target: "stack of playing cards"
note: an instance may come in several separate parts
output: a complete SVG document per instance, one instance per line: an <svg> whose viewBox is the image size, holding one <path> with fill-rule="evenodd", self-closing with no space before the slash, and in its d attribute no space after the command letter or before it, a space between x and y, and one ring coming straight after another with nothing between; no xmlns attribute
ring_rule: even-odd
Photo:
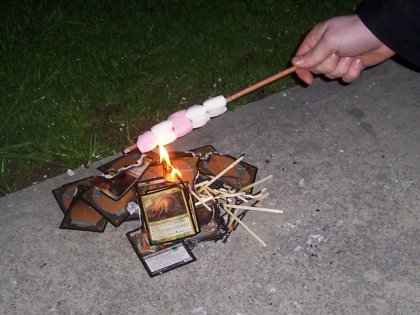
<svg viewBox="0 0 420 315"><path fill-rule="evenodd" d="M211 145L189 151L169 153L171 163L181 174L174 179L168 180L166 165L159 162L159 155L153 152L142 154L136 150L120 157L98 168L102 173L95 176L69 183L52 191L64 215L60 228L96 232L103 232L109 221L115 228L128 221L135 221L139 223L138 228L125 234L150 276L155 276L196 260L191 251L197 243L204 241L226 239L236 227L226 214L222 215L220 205L217 198L208 198L205 205L197 199L197 185L214 177L237 159L230 156L219 154ZM249 194L253 190L245 188L255 182L257 168L247 163L241 161L209 185L208 189L222 189L227 192L234 193L244 188ZM243 217L244 212L239 216Z"/></svg>

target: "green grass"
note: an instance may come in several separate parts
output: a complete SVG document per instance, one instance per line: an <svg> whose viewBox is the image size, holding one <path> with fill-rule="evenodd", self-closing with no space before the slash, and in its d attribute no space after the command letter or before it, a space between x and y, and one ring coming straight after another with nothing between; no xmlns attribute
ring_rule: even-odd
<svg viewBox="0 0 420 315"><path fill-rule="evenodd" d="M171 112L201 102L211 96L222 94L226 96L285 68L303 36L315 23L335 15L351 13L360 1L353 0L319 1L288 0L280 1L220 1L115 1L45 1L3 1L0 5L0 139L0 193L5 194L22 187L44 172L51 173L89 163L113 151L118 151L132 140L137 133L150 127L150 123L162 120ZM258 96L268 95L294 83L289 77L235 103L234 107L247 102Z"/></svg>

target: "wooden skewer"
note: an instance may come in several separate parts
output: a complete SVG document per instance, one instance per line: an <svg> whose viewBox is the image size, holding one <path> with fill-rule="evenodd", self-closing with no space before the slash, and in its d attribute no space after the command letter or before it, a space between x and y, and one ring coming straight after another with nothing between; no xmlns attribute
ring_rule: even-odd
<svg viewBox="0 0 420 315"><path fill-rule="evenodd" d="M123 150L124 154L126 154L137 149L137 143L135 143L127 147Z"/></svg>
<svg viewBox="0 0 420 315"><path fill-rule="evenodd" d="M283 213L283 211L281 210L268 208L258 207L248 206L229 204L223 204L224 207L241 209L248 210L260 211L264 212L279 213Z"/></svg>
<svg viewBox="0 0 420 315"><path fill-rule="evenodd" d="M255 84L244 89L226 98L226 102L228 103L241 97L258 89L290 74L296 71L296 68L297 67L293 66L280 72ZM137 144L135 143L122 150L126 154L136 149L137 149Z"/></svg>
<svg viewBox="0 0 420 315"><path fill-rule="evenodd" d="M245 228L256 240L262 244L262 246L266 247L267 246L265 242L257 235L234 214L228 209L224 207L223 206L224 211L225 211L239 224Z"/></svg>
<svg viewBox="0 0 420 315"><path fill-rule="evenodd" d="M254 91L277 80L290 74L297 70L295 68L297 67L293 66L276 74L251 86L244 89L226 98L227 103L228 103L234 100Z"/></svg>
<svg viewBox="0 0 420 315"><path fill-rule="evenodd" d="M235 161L223 170L217 175L214 177L208 182L198 190L198 192L203 191L201 190L205 189L213 183L227 172L240 162L242 161L243 157L244 156L241 156Z"/></svg>

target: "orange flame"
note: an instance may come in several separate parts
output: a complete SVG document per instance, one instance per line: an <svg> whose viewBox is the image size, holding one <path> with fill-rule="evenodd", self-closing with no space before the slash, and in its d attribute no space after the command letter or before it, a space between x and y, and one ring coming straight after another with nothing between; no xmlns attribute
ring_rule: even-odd
<svg viewBox="0 0 420 315"><path fill-rule="evenodd" d="M160 163L165 162L165 168L166 174L165 178L170 181L172 181L176 180L182 176L181 172L177 169L171 164L168 152L164 147L164 146L159 144L160 162Z"/></svg>

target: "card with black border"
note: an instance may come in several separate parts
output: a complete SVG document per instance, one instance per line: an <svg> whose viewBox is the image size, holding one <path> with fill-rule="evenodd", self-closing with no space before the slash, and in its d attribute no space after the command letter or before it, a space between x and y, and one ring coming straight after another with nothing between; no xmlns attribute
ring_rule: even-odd
<svg viewBox="0 0 420 315"><path fill-rule="evenodd" d="M73 199L82 192L89 188L91 184L92 177L82 179L64 185L56 189L52 190L52 193L60 207L63 213L66 214L70 206Z"/></svg>
<svg viewBox="0 0 420 315"><path fill-rule="evenodd" d="M139 150L135 149L137 150L132 151L117 158L109 162L98 167L97 169L104 173L107 173L112 172L117 173L120 169L129 167L131 165L135 165L142 155Z"/></svg>
<svg viewBox="0 0 420 315"><path fill-rule="evenodd" d="M153 180L147 181L138 181L136 185L137 193L139 197L146 194L150 191L159 189L172 186L178 183L179 182L170 182L168 181L164 178L158 178Z"/></svg>
<svg viewBox="0 0 420 315"><path fill-rule="evenodd" d="M200 147L190 150L192 152L199 156L200 158L204 158L210 154L218 153L217 152L217 150L211 145L207 145Z"/></svg>
<svg viewBox="0 0 420 315"><path fill-rule="evenodd" d="M235 188L240 189L246 186L255 182L256 175L258 169L254 166L242 161L236 165L224 174L220 179ZM229 155L224 155L214 154L209 156L207 160L199 160L198 166L200 173L207 175L211 175L215 176L222 171L237 159ZM252 192L252 188L248 191Z"/></svg>
<svg viewBox="0 0 420 315"><path fill-rule="evenodd" d="M194 211L190 208L194 206L190 199L189 195L182 185L175 185L166 188L149 191L147 194L139 196L139 202L142 211L143 221L148 229L150 237L150 243L154 245L176 240L197 234L198 232L195 215Z"/></svg>
<svg viewBox="0 0 420 315"><path fill-rule="evenodd" d="M115 200L102 193L100 189L95 186L93 186L83 193L81 197L106 218L113 226L118 227L130 214L127 210L127 204L130 202L137 202L137 197L136 192L134 187L132 188L118 200Z"/></svg>
<svg viewBox="0 0 420 315"><path fill-rule="evenodd" d="M161 178L164 178L164 168L163 164L158 164L160 165L149 166L148 168L141 177L140 176L139 182L149 181Z"/></svg>
<svg viewBox="0 0 420 315"><path fill-rule="evenodd" d="M200 160L196 157L178 157L171 159L171 163L173 167L174 167L181 173L181 177L182 181L188 183L189 187L194 187L194 183L198 173L198 160Z"/></svg>
<svg viewBox="0 0 420 315"><path fill-rule="evenodd" d="M144 155L139 166L135 166L128 169L120 172L113 176L101 175L95 176L92 182L95 185L100 188L103 193L115 200L118 200L129 191L147 169L150 165L151 159L145 156Z"/></svg>
<svg viewBox="0 0 420 315"><path fill-rule="evenodd" d="M106 218L104 217L87 203L86 201L79 197L73 198L73 200L62 222L61 221L60 229L81 230L85 231L98 232L104 232L107 222Z"/></svg>
<svg viewBox="0 0 420 315"><path fill-rule="evenodd" d="M156 246L150 245L148 241L149 239L146 229L137 229L126 233L126 235L137 255L150 277L153 277L177 268L190 263L196 261L196 258L184 243L172 243Z"/></svg>

